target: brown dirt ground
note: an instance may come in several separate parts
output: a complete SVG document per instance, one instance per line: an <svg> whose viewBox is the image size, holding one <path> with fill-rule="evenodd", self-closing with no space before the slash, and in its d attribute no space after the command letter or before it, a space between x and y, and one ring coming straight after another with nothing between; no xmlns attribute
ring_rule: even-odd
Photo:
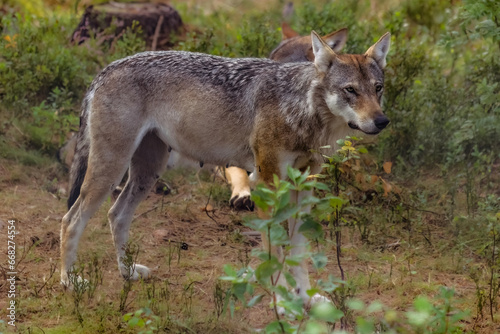
<svg viewBox="0 0 500 334"><path fill-rule="evenodd" d="M211 219L202 209L207 202L207 196L200 189L209 186L211 182L203 182L202 188L194 177L188 183L174 182L174 192L164 197L153 193L138 208L131 230L131 240L141 246L137 261L153 269L154 276L147 284L154 282L158 286L168 280L171 296L168 302L172 304L173 314L181 318L187 314L186 298L191 299L190 328L212 328L216 331L235 333L246 332L254 328L261 328L273 319L273 314L265 302L252 309L237 310L235 318L221 321L228 323L223 331L219 325L207 325L207 321L214 321L214 289L226 263L239 268L255 244L238 233L249 229L241 225L242 218L249 214L232 211L227 204L216 205ZM19 234L15 237L18 248L18 286L21 292L21 307L26 304L27 310L19 310L18 323L48 330L68 322L79 328L74 315L69 311L73 306L68 294L59 284L59 232L61 218L66 211L64 198L48 191L64 187L64 183L48 186L46 180L52 177L47 171L39 172L35 169L17 166L9 167L3 166L0 201L0 240L5 244L7 219L15 218ZM461 307L475 313L475 285L468 275L454 273L453 264L442 261L439 249L427 248L423 242L412 254L403 246L393 250L380 251L377 247L362 245L357 232L344 230L342 265L347 275L357 286L356 296L368 303L377 299L392 308L402 311L408 309L417 294L435 295L439 285L455 288ZM101 301L116 304L124 282L118 273L106 213L112 203L109 199L89 222L79 246L79 254L84 260L96 253L105 270L103 284L97 288L98 301L83 303L83 307L94 308ZM330 261L325 272L311 274L314 280L331 274L340 277L333 245L323 246ZM475 321L473 316L464 324L479 333L490 333L500 330L498 323L492 324L486 319ZM134 283L126 312L131 312L143 306L144 285ZM188 243L188 250L180 250L180 260L175 254L168 266L169 243L159 238L165 232L172 241ZM439 226L431 226L434 240L447 237ZM3 268L1 273L5 276L6 246L1 246L0 263ZM5 319L6 298L0 298L0 318ZM26 177L19 179L13 176L15 168L24 168ZM0 295L6 295L7 286L3 278L0 284ZM170 243L170 252L177 252L176 243ZM50 266L55 266L56 272L50 277ZM192 295L186 297L186 292L192 284ZM23 258L23 248L31 250ZM411 276L409 268L418 272ZM30 248L33 240L38 241L36 245ZM250 263L255 267L256 262L253 258ZM40 316L47 311L51 316Z"/></svg>

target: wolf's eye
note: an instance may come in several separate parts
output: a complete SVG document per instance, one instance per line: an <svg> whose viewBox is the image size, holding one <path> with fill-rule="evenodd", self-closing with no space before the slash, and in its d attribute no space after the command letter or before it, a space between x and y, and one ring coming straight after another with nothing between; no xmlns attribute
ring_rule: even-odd
<svg viewBox="0 0 500 334"><path fill-rule="evenodd" d="M353 87L349 86L350 87L346 87L345 90L350 93L355 93L355 89Z"/></svg>
<svg viewBox="0 0 500 334"><path fill-rule="evenodd" d="M383 86L381 85L376 85L376 92L380 92L383 88Z"/></svg>

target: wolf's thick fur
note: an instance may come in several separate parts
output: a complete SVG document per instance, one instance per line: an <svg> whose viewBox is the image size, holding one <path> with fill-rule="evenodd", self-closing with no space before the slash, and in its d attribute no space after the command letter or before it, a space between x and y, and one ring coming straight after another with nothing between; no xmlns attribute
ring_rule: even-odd
<svg viewBox="0 0 500 334"><path fill-rule="evenodd" d="M314 31L311 36L315 63L281 63L264 59L231 59L202 54L183 52L145 52L113 62L96 77L84 98L77 149L71 174L72 197L81 189L79 195L62 221L61 238L61 279L63 284L69 285L68 272L75 261L77 245L86 223L118 183L129 167L129 177L125 187L108 214L120 271L124 277L135 279L150 274L147 267L135 263L132 273L123 265L124 250L132 217L137 205L142 201L165 167L170 150L175 150L192 159L218 165L233 165L253 172L254 179L263 182L272 182L273 173L285 178L287 165L297 168L311 167L317 173L322 158L309 150L334 143L355 129L370 134L379 133L389 122L380 108L383 89L383 70L391 38L387 33L363 55L337 55ZM306 301L310 300L306 292L310 287L306 262L292 268L297 284L297 293ZM292 220L289 224L293 254L305 252L307 240L298 232L301 222ZM294 198L300 199L303 194L295 194Z"/></svg>

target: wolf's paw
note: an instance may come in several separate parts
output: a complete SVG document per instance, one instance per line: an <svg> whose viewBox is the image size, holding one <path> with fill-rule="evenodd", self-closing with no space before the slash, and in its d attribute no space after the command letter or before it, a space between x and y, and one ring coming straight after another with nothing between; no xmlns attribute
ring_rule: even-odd
<svg viewBox="0 0 500 334"><path fill-rule="evenodd" d="M308 308L309 308L316 304L321 303L331 303L330 299L317 293L311 297L307 304Z"/></svg>
<svg viewBox="0 0 500 334"><path fill-rule="evenodd" d="M79 289L85 290L87 289L89 285L89 281L79 276L74 276L70 275L62 275L60 283L64 286L63 287L71 291L75 289L76 287Z"/></svg>
<svg viewBox="0 0 500 334"><path fill-rule="evenodd" d="M286 310L285 307L279 305L279 304L282 299L282 298L278 296L277 298L277 302L278 304L276 307L276 311L280 317L286 317L291 320L295 320L298 318L299 314L299 313L294 310ZM275 307L274 306L273 303L270 304L271 308Z"/></svg>
<svg viewBox="0 0 500 334"><path fill-rule="evenodd" d="M230 206L236 210L241 211L253 211L254 209L254 203L250 198L250 194L242 195L244 194L237 194L230 199Z"/></svg>
<svg viewBox="0 0 500 334"><path fill-rule="evenodd" d="M279 316L286 316L286 309L283 307L279 305L280 301L284 300L283 299L281 296L277 295L276 298L277 305L276 306L276 312L277 312ZM269 307L274 308L274 304L272 301Z"/></svg>
<svg viewBox="0 0 500 334"><path fill-rule="evenodd" d="M145 279L149 278L151 275L151 270L147 267L143 265L138 264L134 264L130 270L130 272L126 272L128 271L123 267L121 270L122 276L126 279L135 281L141 279L139 278Z"/></svg>
<svg viewBox="0 0 500 334"><path fill-rule="evenodd" d="M254 283L258 281L257 280L254 273L251 274L247 272L245 272L244 274L243 272L242 278L248 279L246 280L250 283Z"/></svg>

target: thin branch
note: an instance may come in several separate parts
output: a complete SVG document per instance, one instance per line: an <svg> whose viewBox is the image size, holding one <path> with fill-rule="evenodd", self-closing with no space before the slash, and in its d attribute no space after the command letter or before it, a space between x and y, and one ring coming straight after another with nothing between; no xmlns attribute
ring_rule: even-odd
<svg viewBox="0 0 500 334"><path fill-rule="evenodd" d="M157 44L160 31L164 20L164 16L162 15L161 15L156 26L153 38L152 45L152 51L156 51Z"/></svg>
<svg viewBox="0 0 500 334"><path fill-rule="evenodd" d="M158 205L155 205L154 207L140 214L133 218L132 222L133 222L140 217L145 215L149 213L150 212L155 211L158 207Z"/></svg>

